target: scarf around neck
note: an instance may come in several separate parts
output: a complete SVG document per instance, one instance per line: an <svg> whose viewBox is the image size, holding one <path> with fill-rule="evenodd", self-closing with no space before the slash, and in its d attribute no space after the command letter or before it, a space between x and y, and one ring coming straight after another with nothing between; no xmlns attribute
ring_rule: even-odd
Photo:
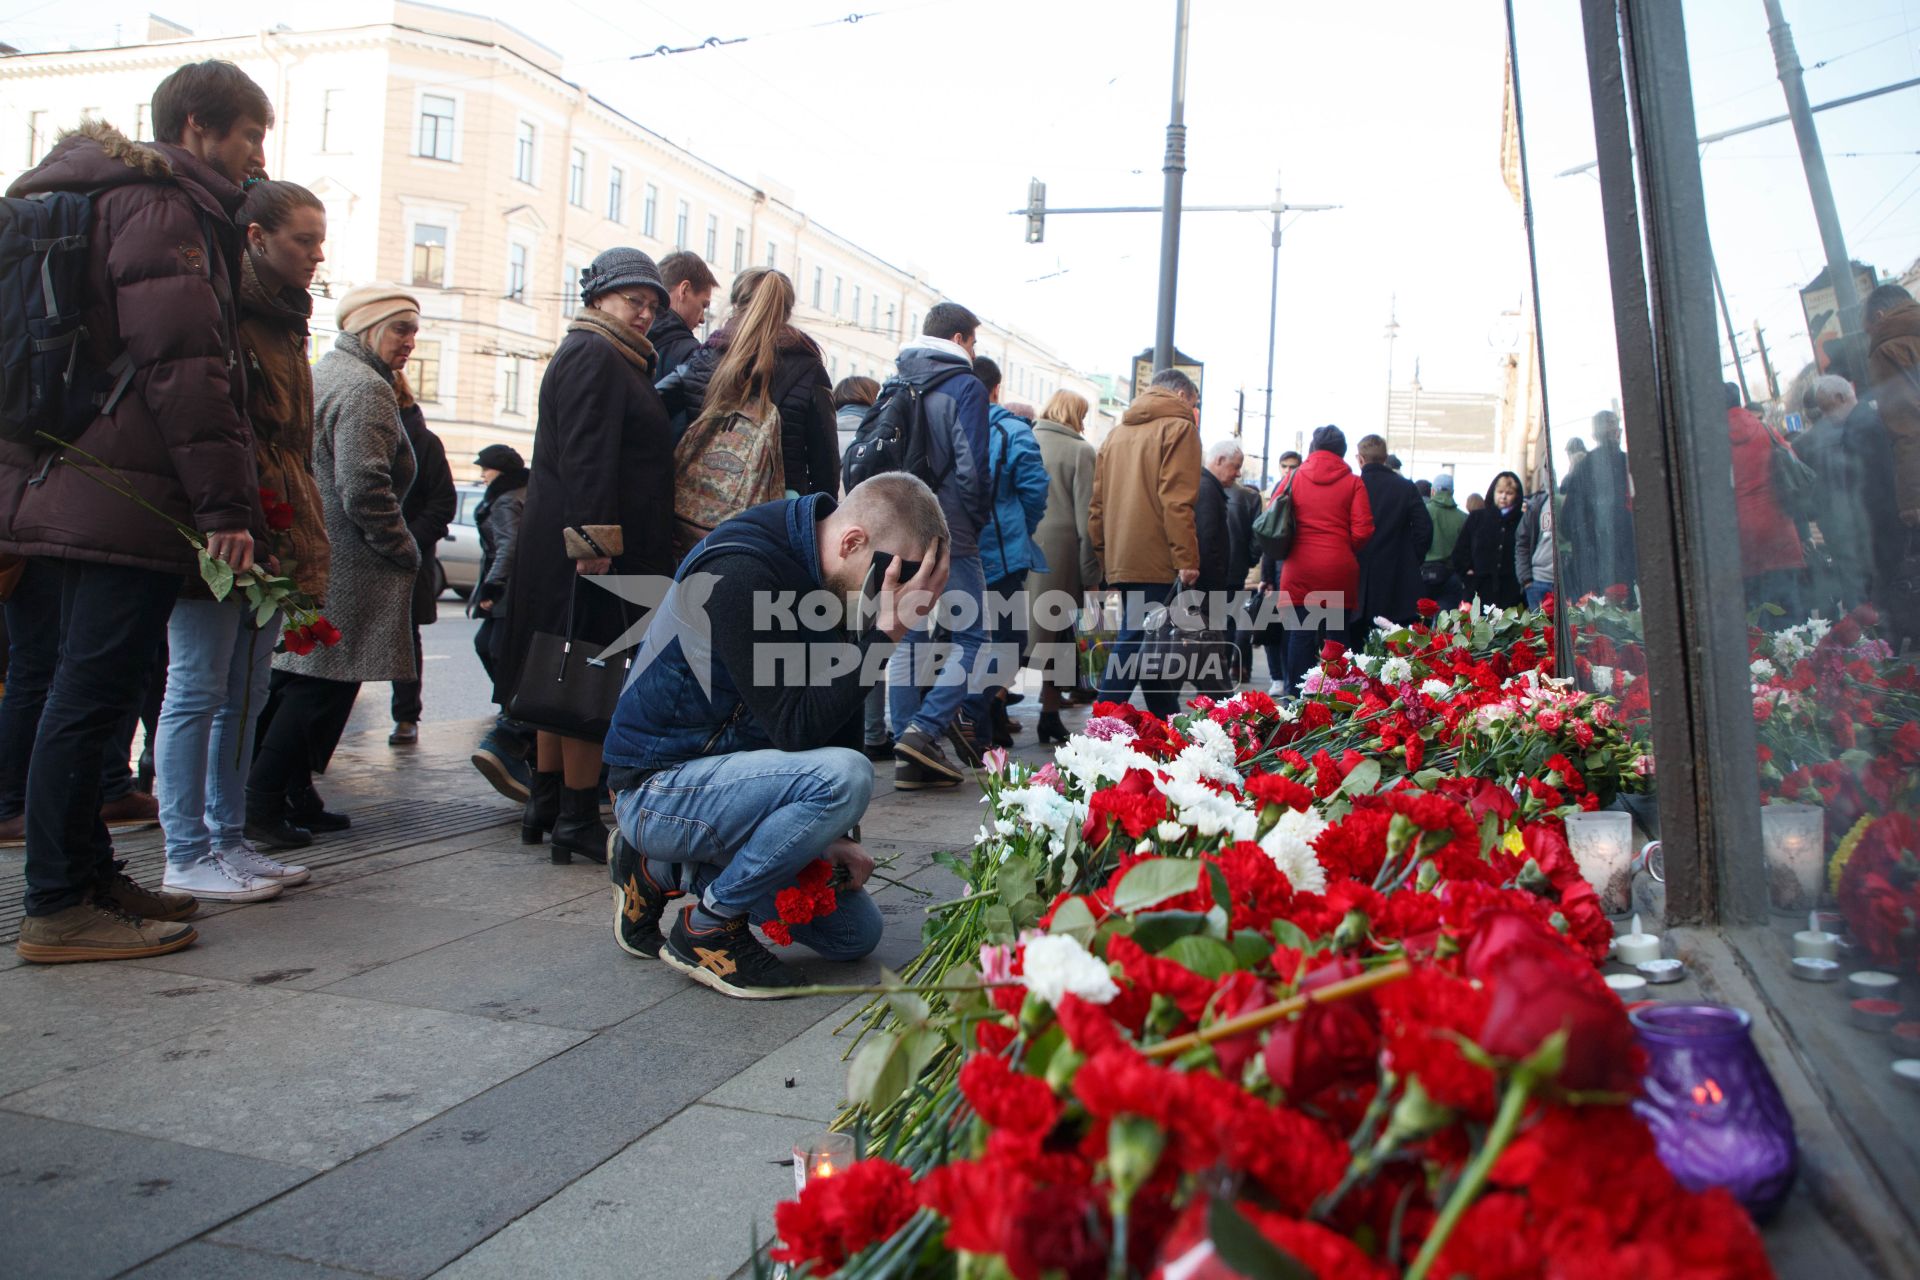
<svg viewBox="0 0 1920 1280"><path fill-rule="evenodd" d="M651 378L656 352L646 335L605 312L590 307L582 310L568 323L567 331L592 333L610 344L645 376Z"/></svg>
<svg viewBox="0 0 1920 1280"><path fill-rule="evenodd" d="M306 334L313 309L313 298L309 292L288 286L271 290L259 271L255 254L249 249L242 254L241 304L244 309Z"/></svg>

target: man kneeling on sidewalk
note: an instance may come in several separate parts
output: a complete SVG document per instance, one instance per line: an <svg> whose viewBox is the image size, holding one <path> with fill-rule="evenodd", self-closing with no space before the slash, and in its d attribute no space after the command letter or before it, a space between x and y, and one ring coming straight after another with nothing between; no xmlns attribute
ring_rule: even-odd
<svg viewBox="0 0 1920 1280"><path fill-rule="evenodd" d="M777 919L776 896L819 858L835 865L836 910L821 919L791 926L792 937L830 960L856 960L872 952L882 933L878 909L862 888L874 862L850 835L865 811L873 785L873 765L860 748L870 649L899 639L930 612L948 577L947 528L934 493L910 474L876 476L850 491L839 505L823 494L764 504L718 526L689 553L648 628L631 681L617 704L605 745L618 827L608 863L616 898L615 931L621 948L636 956L654 956L726 996L776 998L805 980L755 939L749 925ZM679 911L664 939L660 927L667 901L685 891L696 900ZM806 607L823 590L838 602L832 611Z"/></svg>

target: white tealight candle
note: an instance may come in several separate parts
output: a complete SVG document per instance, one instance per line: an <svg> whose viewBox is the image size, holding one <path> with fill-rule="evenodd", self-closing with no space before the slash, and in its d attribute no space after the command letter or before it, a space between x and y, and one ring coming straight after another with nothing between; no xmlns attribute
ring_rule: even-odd
<svg viewBox="0 0 1920 1280"><path fill-rule="evenodd" d="M1857 998L1871 998L1882 999L1891 998L1899 984L1898 976L1886 972L1866 970L1853 972L1846 977L1850 996Z"/></svg>
<svg viewBox="0 0 1920 1280"><path fill-rule="evenodd" d="M1614 958L1623 964L1634 965L1661 958L1661 941L1657 935L1641 932L1640 917L1636 914L1632 919L1632 932L1614 937Z"/></svg>
<svg viewBox="0 0 1920 1280"><path fill-rule="evenodd" d="M1648 984L1646 979L1638 974L1614 973L1605 976L1605 982L1623 1002L1642 997Z"/></svg>
<svg viewBox="0 0 1920 1280"><path fill-rule="evenodd" d="M1797 958L1811 958L1832 960L1837 958L1838 935L1819 928L1818 913L1809 912L1808 929L1796 932L1793 936L1793 955Z"/></svg>
<svg viewBox="0 0 1920 1280"><path fill-rule="evenodd" d="M1800 957L1792 959L1791 968L1793 976L1799 979L1816 982L1833 982L1838 979L1841 967L1837 961L1817 958Z"/></svg>
<svg viewBox="0 0 1920 1280"><path fill-rule="evenodd" d="M1898 1082L1911 1089L1920 1091L1920 1059L1907 1058L1896 1060L1892 1063L1892 1070Z"/></svg>
<svg viewBox="0 0 1920 1280"><path fill-rule="evenodd" d="M1680 981L1686 974L1683 961L1667 957L1639 963L1635 967L1638 974L1652 984L1666 984Z"/></svg>

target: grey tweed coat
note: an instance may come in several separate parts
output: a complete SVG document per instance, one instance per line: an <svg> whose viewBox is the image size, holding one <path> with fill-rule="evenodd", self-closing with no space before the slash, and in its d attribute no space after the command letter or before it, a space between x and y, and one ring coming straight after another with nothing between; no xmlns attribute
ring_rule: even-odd
<svg viewBox="0 0 1920 1280"><path fill-rule="evenodd" d="M421 556L401 513L401 502L416 474L416 461L401 424L391 371L356 335L342 333L314 369L315 425L312 469L320 491L332 556L326 615L343 634L339 643L302 656L282 652L273 659L277 670L347 683L416 679L412 640L411 601Z"/></svg>

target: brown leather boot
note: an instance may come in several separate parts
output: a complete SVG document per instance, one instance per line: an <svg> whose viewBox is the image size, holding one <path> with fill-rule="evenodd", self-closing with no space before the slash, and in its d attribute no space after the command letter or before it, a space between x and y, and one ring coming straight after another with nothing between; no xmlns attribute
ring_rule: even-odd
<svg viewBox="0 0 1920 1280"><path fill-rule="evenodd" d="M51 915L25 917L15 949L24 960L42 964L151 958L183 949L197 940L197 932L191 925L143 919L126 914L102 902L88 902Z"/></svg>
<svg viewBox="0 0 1920 1280"><path fill-rule="evenodd" d="M192 894L162 888L149 890L124 873L124 863L117 860L111 864L112 870L96 880L96 894L114 907L129 915L149 920L176 922L188 919L196 913L199 902Z"/></svg>

